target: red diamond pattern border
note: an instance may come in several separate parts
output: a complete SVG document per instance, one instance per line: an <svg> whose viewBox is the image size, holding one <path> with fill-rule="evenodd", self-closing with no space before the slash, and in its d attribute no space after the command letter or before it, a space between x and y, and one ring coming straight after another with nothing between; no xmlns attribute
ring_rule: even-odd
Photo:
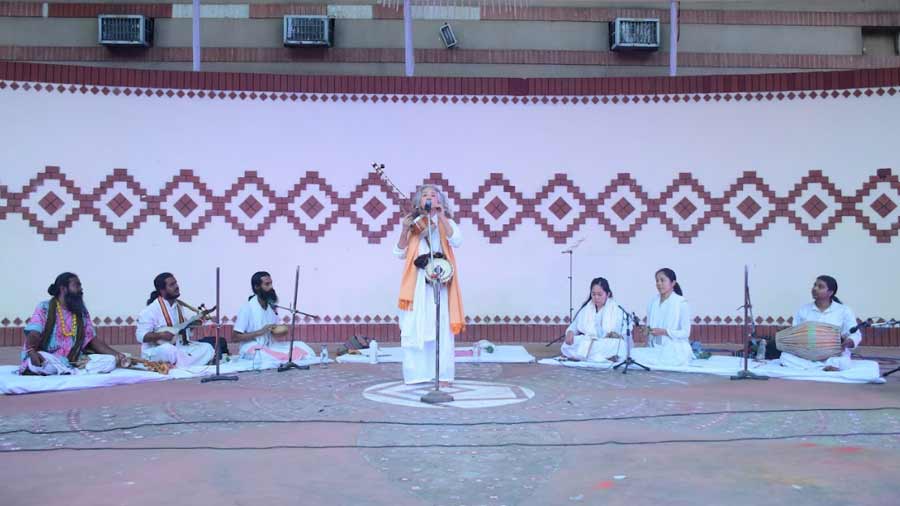
<svg viewBox="0 0 900 506"><path fill-rule="evenodd" d="M659 196L651 197L631 174L619 173L596 198L589 197L566 174L556 173L533 197L523 196L503 173L492 173L471 196L462 196L441 173L432 173L423 183L435 184L443 188L457 208L456 220L470 220L491 244L500 244L527 219L533 220L552 241L562 244L570 240L579 229L591 220L597 222L619 243L628 244L651 219L657 219L681 244L690 244L714 219L721 219L744 242L753 244L776 220L785 219L811 243L820 243L838 224L848 219L860 224L878 243L889 243L900 234L900 216L887 227L877 225L869 217L874 210L862 204L874 191L886 194L900 208L900 178L889 169L879 169L854 193L842 194L820 170L811 170L783 196L778 196L756 172L745 172L720 196L712 196L694 175L682 172ZM306 243L318 242L339 220L348 219L368 242L378 244L399 225L405 204L375 172L369 173L347 197L341 197L318 172L307 172L284 195L272 188L254 171L245 172L223 195L215 195L192 170L182 170L156 195L150 195L125 169L117 168L92 191L83 193L58 167L48 166L34 177L18 192L0 184L0 221L19 215L46 241L55 241L83 215L91 216L115 242L125 242L152 216L158 217L180 242L190 242L216 217L223 217L247 243L255 243L280 219L288 220ZM74 208L56 227L47 227L24 203L47 180L55 180L73 196ZM180 184L190 184L210 206L189 228L180 228L165 205ZM115 183L124 183L133 193L125 196L140 210L124 227L116 228L104 215L101 199ZM254 228L247 228L238 216L234 216L228 206L247 185L255 185L264 198L259 198L265 218ZM799 198L812 185L821 186L838 208L826 210L830 216L820 228L811 229ZM752 229L745 229L727 207L743 189L753 187L764 198L757 213L767 213ZM302 210L293 209L291 204L308 186L318 186L330 199L320 212L329 214L316 229L309 228ZM681 230L663 208L678 190L688 186L697 197L688 199L701 215L689 230ZM388 218L379 229L371 229L367 216L358 215L354 207L373 185L381 190ZM491 188L502 188L504 205L518 210L506 219L500 230L491 229L485 220L482 200ZM558 188L566 189L566 203L573 208L565 215L572 220L564 229L554 228L539 207ZM627 229L619 230L609 216L612 194L626 187L633 195L631 223ZM885 193L884 183L888 183L894 191Z"/></svg>

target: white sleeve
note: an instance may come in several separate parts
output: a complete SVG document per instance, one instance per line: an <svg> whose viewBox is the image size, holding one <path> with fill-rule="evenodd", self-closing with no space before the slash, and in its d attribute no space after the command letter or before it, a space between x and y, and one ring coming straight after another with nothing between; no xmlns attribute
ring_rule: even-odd
<svg viewBox="0 0 900 506"><path fill-rule="evenodd" d="M844 306L844 312L842 326L842 334L848 333L851 328L857 325L857 319L853 310L846 306ZM854 347L858 347L862 341L862 334L858 329L857 331L849 335L849 337L854 343Z"/></svg>
<svg viewBox="0 0 900 506"><path fill-rule="evenodd" d="M143 340L146 334L150 333L160 326L157 321L157 316L152 305L147 305L141 312L138 317L136 328L136 338L138 343L143 343Z"/></svg>
<svg viewBox="0 0 900 506"><path fill-rule="evenodd" d="M233 331L244 333L248 332L250 316L250 308L248 304L243 304L238 314L233 326Z"/></svg>
<svg viewBox="0 0 900 506"><path fill-rule="evenodd" d="M448 243L454 248L460 247L463 241L463 237L461 232L457 224L453 220L447 219L451 227L451 234L448 238Z"/></svg>
<svg viewBox="0 0 900 506"><path fill-rule="evenodd" d="M611 327L611 331L619 333L623 336L626 334L627 330L624 325L624 321L623 312L619 310L614 310L614 321Z"/></svg>
<svg viewBox="0 0 900 506"><path fill-rule="evenodd" d="M807 320L804 316L804 309L802 306L795 314L793 320L793 325L795 326L800 324Z"/></svg>
<svg viewBox="0 0 900 506"><path fill-rule="evenodd" d="M572 320L567 328L565 332L567 333L571 331L572 332L576 334L578 333L577 328L577 323L579 312L576 312Z"/></svg>
<svg viewBox="0 0 900 506"><path fill-rule="evenodd" d="M406 249L401 249L397 247L396 242L393 246L393 255L399 259L405 259L406 255Z"/></svg>
<svg viewBox="0 0 900 506"><path fill-rule="evenodd" d="M671 337L677 339L685 340L689 341L691 330L691 318L690 309L687 301L682 301L679 310L678 328L674 329L666 329L667 334Z"/></svg>

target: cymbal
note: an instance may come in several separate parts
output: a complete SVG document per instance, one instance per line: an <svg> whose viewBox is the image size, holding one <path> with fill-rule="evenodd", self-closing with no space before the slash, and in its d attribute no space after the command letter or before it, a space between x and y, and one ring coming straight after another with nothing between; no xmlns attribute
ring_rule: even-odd
<svg viewBox="0 0 900 506"><path fill-rule="evenodd" d="M277 335L283 335L289 333L290 329L291 328L287 325L275 325L271 330L272 334Z"/></svg>

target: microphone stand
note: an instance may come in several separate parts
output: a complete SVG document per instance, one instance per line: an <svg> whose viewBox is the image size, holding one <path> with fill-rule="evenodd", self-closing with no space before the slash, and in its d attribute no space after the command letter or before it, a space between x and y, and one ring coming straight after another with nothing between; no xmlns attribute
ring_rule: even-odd
<svg viewBox="0 0 900 506"><path fill-rule="evenodd" d="M744 366L737 374L730 377L731 380L744 380L748 379L755 380L768 380L769 376L755 374L748 369L750 346L751 341L757 339L756 334L756 324L753 318L751 298L750 299L749 276L748 268L745 264L744 275L744 321L743 328L747 338L743 352ZM758 340L756 345L759 346Z"/></svg>
<svg viewBox="0 0 900 506"><path fill-rule="evenodd" d="M434 389L421 397L419 401L429 404L435 404L452 402L454 399L452 395L444 391L440 391L440 345L441 289L442 285L441 278L442 270L439 266L435 266L434 273L434 277L430 280L433 288L436 309L435 360L435 378ZM425 210L428 214L427 227L428 241L430 262L434 263L433 248L431 244L432 231L431 200L426 200ZM427 269L425 275L428 276Z"/></svg>
<svg viewBox="0 0 900 506"><path fill-rule="evenodd" d="M220 308L220 268L216 267L216 305L215 328L215 362L216 370L215 375L202 378L200 383L206 383L216 381L237 381L239 378L235 375L220 375L220 368L221 355L219 347L221 330Z"/></svg>
<svg viewBox="0 0 900 506"><path fill-rule="evenodd" d="M624 365L623 374L627 374L629 366L634 365L640 367L646 371L650 371L650 368L636 361L631 357L631 353L633 345L633 337L632 332L634 326L639 320L634 313L629 314L621 305L619 308L625 315L626 319L626 358L621 362L613 366L614 371L615 370Z"/></svg>
<svg viewBox="0 0 900 506"><path fill-rule="evenodd" d="M573 317L573 260L574 250L586 239L582 238L569 248L560 253L569 255L569 271L568 275L569 289L569 321L571 324ZM565 332L561 336L547 343L544 347L548 347L565 338Z"/></svg>
<svg viewBox="0 0 900 506"><path fill-rule="evenodd" d="M296 315L299 313L296 308L298 295L299 281L299 264L296 269L295 280L295 287L294 291L293 304L290 310L292 315L291 320L291 337L288 356L286 362L280 365L277 369L278 372L284 372L292 369L307 370L311 367L307 365L299 365L294 362L292 355L295 336L295 331Z"/></svg>

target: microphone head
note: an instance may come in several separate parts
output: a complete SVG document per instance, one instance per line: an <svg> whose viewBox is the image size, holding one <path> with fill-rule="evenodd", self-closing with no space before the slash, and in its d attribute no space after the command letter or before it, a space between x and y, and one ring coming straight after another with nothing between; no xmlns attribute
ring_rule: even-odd
<svg viewBox="0 0 900 506"><path fill-rule="evenodd" d="M424 208L426 211L430 211L432 208L432 200L430 199L426 199Z"/></svg>

